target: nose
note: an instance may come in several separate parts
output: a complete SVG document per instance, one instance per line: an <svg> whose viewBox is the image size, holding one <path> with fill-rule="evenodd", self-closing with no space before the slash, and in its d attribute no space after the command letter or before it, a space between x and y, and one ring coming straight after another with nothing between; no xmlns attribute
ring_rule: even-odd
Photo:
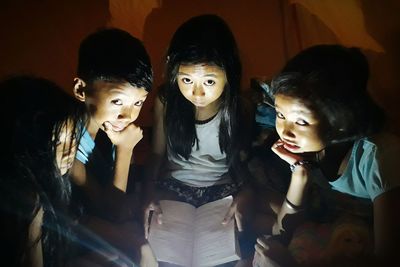
<svg viewBox="0 0 400 267"><path fill-rule="evenodd" d="M204 96L205 94L205 92L202 86L200 85L195 84L193 87L192 95L195 96Z"/></svg>
<svg viewBox="0 0 400 267"><path fill-rule="evenodd" d="M296 137L291 123L288 122L283 124L281 137L288 140L292 140Z"/></svg>
<svg viewBox="0 0 400 267"><path fill-rule="evenodd" d="M123 119L127 120L131 120L133 116L133 107L131 106L126 106L122 107L118 115L118 119L124 120Z"/></svg>

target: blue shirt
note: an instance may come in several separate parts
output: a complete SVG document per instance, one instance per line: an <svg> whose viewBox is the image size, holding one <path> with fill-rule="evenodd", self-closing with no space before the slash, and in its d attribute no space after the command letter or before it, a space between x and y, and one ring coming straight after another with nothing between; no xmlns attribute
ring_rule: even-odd
<svg viewBox="0 0 400 267"><path fill-rule="evenodd" d="M400 153L400 142L398 137L387 133L383 133L371 138L363 138L356 141L353 146L347 167L344 172L337 180L328 183L324 178L325 182L321 180L322 173L319 171L313 172L315 180L319 184L323 183L327 184L334 190L357 197L373 200L380 195L396 187L400 187L400 177L398 167L400 163L399 159Z"/></svg>
<svg viewBox="0 0 400 267"><path fill-rule="evenodd" d="M104 155L102 150L101 152L96 145L96 142L92 138L87 130L88 129L84 129L84 133L79 143L76 158L86 166L86 171L103 183L107 182L112 176L115 158L115 147L116 146L112 145L111 150L111 155Z"/></svg>

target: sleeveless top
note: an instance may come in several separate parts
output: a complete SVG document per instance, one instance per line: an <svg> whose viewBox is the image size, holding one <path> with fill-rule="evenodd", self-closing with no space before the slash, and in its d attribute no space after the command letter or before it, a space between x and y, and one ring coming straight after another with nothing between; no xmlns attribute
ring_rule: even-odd
<svg viewBox="0 0 400 267"><path fill-rule="evenodd" d="M167 169L167 176L176 179L189 186L196 187L204 187L221 184L231 183L232 180L228 173L228 166L226 162L226 154L221 152L219 144L219 127L221 119L221 114L219 111L214 118L208 122L203 124L196 124L196 131L198 142L194 144L188 160L178 156L176 158L171 152L169 146L167 146L167 154L168 158Z"/></svg>

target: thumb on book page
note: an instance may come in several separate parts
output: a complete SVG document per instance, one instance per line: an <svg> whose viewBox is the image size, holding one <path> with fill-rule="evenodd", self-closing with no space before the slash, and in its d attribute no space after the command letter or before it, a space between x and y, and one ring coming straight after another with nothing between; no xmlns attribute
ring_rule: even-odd
<svg viewBox="0 0 400 267"><path fill-rule="evenodd" d="M226 225L227 224L231 221L235 213L236 207L236 206L233 202L232 204L229 208L228 211L224 217L223 222L222 220L222 224Z"/></svg>

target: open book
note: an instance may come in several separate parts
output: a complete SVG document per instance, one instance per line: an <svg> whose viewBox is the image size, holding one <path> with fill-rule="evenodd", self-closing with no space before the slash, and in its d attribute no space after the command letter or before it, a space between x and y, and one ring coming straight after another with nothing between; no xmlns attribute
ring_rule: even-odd
<svg viewBox="0 0 400 267"><path fill-rule="evenodd" d="M163 211L162 223L160 226L154 217L152 218L149 235L149 242L153 250L158 261L170 263L186 267L195 266L214 266L232 261L239 260L240 256L239 246L235 228L235 223L233 219L226 225L222 225L221 223L232 202L232 196L226 198L205 204L197 208L187 203L167 200L160 201L160 205Z"/></svg>

